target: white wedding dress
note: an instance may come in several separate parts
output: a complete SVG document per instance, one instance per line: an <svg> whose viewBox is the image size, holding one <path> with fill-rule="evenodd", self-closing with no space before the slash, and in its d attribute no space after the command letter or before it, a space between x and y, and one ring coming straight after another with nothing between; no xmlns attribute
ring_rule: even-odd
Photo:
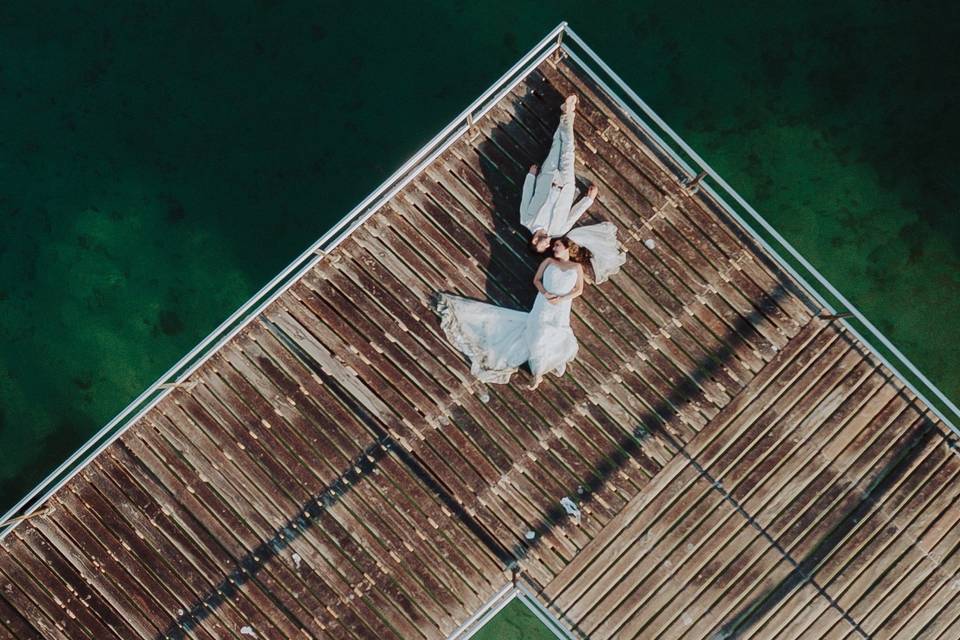
<svg viewBox="0 0 960 640"><path fill-rule="evenodd" d="M559 376L563 375L567 363L577 355L578 344L570 326L571 298L552 305L542 294L538 294L533 306L528 313L448 294L440 294L436 307L441 319L441 325L449 341L470 359L472 375L487 383L507 383L514 372L526 361L534 377L552 372ZM579 270L575 268L566 269L550 264L544 271L542 278L544 288L549 292L562 295L570 292L576 286Z"/></svg>
<svg viewBox="0 0 960 640"><path fill-rule="evenodd" d="M612 275L618 272L627 260L626 253L621 247L617 237L617 227L612 223L607 221L598 224L581 226L574 228L567 233L567 237L579 245L589 250L591 254L591 264L595 284L603 283Z"/></svg>
<svg viewBox="0 0 960 640"><path fill-rule="evenodd" d="M551 147L538 175L528 173L523 184L520 211L520 222L532 233L542 229L551 237L567 236L579 245L588 249L592 255L591 264L596 284L603 282L619 270L626 261L626 256L617 239L617 227L612 223L608 222L571 229L594 202L594 198L584 197L574 203L578 195L574 172L575 152L573 122L573 114L564 113L554 135Z"/></svg>

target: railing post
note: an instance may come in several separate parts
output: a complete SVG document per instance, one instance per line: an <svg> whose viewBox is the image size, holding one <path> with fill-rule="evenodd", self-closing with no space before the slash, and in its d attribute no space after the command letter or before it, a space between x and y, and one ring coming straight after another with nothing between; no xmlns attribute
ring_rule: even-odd
<svg viewBox="0 0 960 640"><path fill-rule="evenodd" d="M476 125L473 115L473 111L467 112L466 120L468 128L466 135L467 139L471 142L478 137L480 132Z"/></svg>
<svg viewBox="0 0 960 640"><path fill-rule="evenodd" d="M171 382L163 383L157 386L158 389L172 389L180 387L188 391L192 390L198 383L197 379L192 381L182 380L184 381Z"/></svg>
<svg viewBox="0 0 960 640"><path fill-rule="evenodd" d="M21 516L12 517L0 523L0 528L3 528L9 525L21 522L40 516L45 515L51 511L50 506Z"/></svg>
<svg viewBox="0 0 960 640"><path fill-rule="evenodd" d="M700 190L700 182L708 175L707 171L703 170L695 177L691 179L686 177L681 180L681 184L688 195L694 195Z"/></svg>
<svg viewBox="0 0 960 640"><path fill-rule="evenodd" d="M853 317L853 313L848 311L844 311L833 314L821 313L817 318L827 321L831 321Z"/></svg>
<svg viewBox="0 0 960 640"><path fill-rule="evenodd" d="M557 36L557 45L556 52L554 58L554 62L560 62L563 57L563 52L562 48L563 38L566 31L566 22L564 22Z"/></svg>

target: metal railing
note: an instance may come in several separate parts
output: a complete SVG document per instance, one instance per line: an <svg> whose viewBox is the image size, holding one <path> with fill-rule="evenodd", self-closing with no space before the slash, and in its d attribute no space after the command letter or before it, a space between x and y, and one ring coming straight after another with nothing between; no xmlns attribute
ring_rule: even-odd
<svg viewBox="0 0 960 640"><path fill-rule="evenodd" d="M465 133L505 95L524 79L530 72L559 47L566 23L560 23L422 148L335 225L278 274L195 347L174 365L0 518L0 541L18 524L27 519L87 463L109 445L172 390L186 381L206 359L237 334L268 305L282 294L305 273L312 268L415 177L418 173Z"/></svg>
<svg viewBox="0 0 960 640"><path fill-rule="evenodd" d="M469 618L449 635L447 640L467 640L474 635L491 619L512 601L516 596L516 587L511 583L507 583L499 590Z"/></svg>
<svg viewBox="0 0 960 640"><path fill-rule="evenodd" d="M58 467L0 518L0 540L19 523L28 519L61 487L91 460L176 387L187 382L190 375L213 353L238 333L254 318L413 179L418 173L465 133L507 93L553 52L561 49L589 75L690 177L698 175L700 188L744 228L831 314L850 314L851 318L839 320L862 342L956 433L960 434L953 420L960 421L960 409L928 379L848 300L769 224L678 135L564 22L556 27L381 185L261 289ZM578 53L592 61L629 99L633 106L625 100ZM720 194L726 194L741 210L731 206ZM900 364L910 374L905 376L891 360ZM883 347L879 350L867 338L868 334ZM921 389L928 391L938 402L931 402ZM665 138L671 140L680 150L667 143ZM820 285L821 290L811 284L811 279ZM647 117L641 118L634 106ZM759 232L747 219L759 226Z"/></svg>
<svg viewBox="0 0 960 640"><path fill-rule="evenodd" d="M708 164L655 112L570 28L566 27L561 49L595 81L686 174L688 181L697 183L700 190L741 225L823 308L835 321L839 321L889 369L954 432L959 436L960 408L938 388L835 287ZM629 100L629 104L584 58L589 59ZM641 117L635 109L647 117ZM732 206L727 198L737 206Z"/></svg>

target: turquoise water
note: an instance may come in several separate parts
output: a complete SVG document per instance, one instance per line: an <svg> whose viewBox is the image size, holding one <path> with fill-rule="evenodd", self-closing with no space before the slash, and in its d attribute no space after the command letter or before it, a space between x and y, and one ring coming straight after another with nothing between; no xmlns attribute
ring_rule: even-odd
<svg viewBox="0 0 960 640"><path fill-rule="evenodd" d="M960 398L960 229L957 178L960 9L952 3L740 3L735 10L664 2L569 3L420 3L299 3L263 0L259 2L5 3L0 10L0 164L0 503L11 504L396 168L561 19L566 19L648 102L955 400Z"/></svg>
<svg viewBox="0 0 960 640"><path fill-rule="evenodd" d="M556 640L557 636L544 626L528 607L519 600L514 599L485 624L477 633L472 636L470 640Z"/></svg>

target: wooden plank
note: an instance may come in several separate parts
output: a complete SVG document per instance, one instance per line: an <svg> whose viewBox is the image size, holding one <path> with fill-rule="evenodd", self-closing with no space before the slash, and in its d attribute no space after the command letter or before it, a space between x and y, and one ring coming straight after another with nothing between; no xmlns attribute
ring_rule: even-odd
<svg viewBox="0 0 960 640"><path fill-rule="evenodd" d="M827 556L826 564L817 569L815 576L821 583L828 585L831 592L840 598L843 604L843 582L856 576L857 570L851 567L844 569L844 576L850 575L839 583L830 579L830 565L851 558L847 552L838 554L835 552ZM864 514L858 519L859 523L852 533L853 537L848 540L856 540L858 536L870 537L878 530L870 521L869 514ZM905 432L905 436L891 443L884 443L884 446L889 446L889 451L894 455L905 448L910 446L910 439L914 437L916 430L909 429ZM795 623L802 627L808 624L822 626L822 620L816 620L816 612L808 609L802 609L805 615ZM908 422L916 422L916 414L904 413L899 419L904 419ZM890 457L888 453L887 460L876 463L874 468L882 468L889 463ZM874 480L868 475L862 481L864 486L868 486ZM839 509L835 509L834 512L845 513L849 512L849 506ZM838 550L842 549L851 542L845 541L838 546ZM893 424L893 428L887 430L896 433L899 429Z"/></svg>
<svg viewBox="0 0 960 640"><path fill-rule="evenodd" d="M492 395L486 406L491 414L496 414L507 422L500 424L505 433L502 442L507 442L508 437L519 440L514 459L522 473L533 473L533 482L549 488L555 505L564 495L575 494L578 487L595 482L602 483L595 496L608 506L600 508L602 514L611 504L619 504L610 493L617 483L608 484L597 466L596 457L604 455L602 451L594 448L595 443L582 436L562 417L546 422L540 420L518 393L508 399ZM536 468L544 469L544 474L535 473ZM592 512L592 507L586 506L587 510Z"/></svg>
<svg viewBox="0 0 960 640"><path fill-rule="evenodd" d="M927 508L928 517L938 517L921 536L917 536L916 547L921 550L929 550L929 555L915 554L915 565L905 576L904 585L898 586L898 591L906 593L910 587L909 600L913 606L893 609L886 619L876 625L879 635L886 637L918 637L922 629L931 623L941 612L951 610L946 604L948 600L947 593L956 592L955 578L958 562L955 551L960 543L958 539L958 510L953 507L956 500L955 487L958 481L955 476L948 479L936 503ZM922 527L922 521L916 528Z"/></svg>
<svg viewBox="0 0 960 640"><path fill-rule="evenodd" d="M863 457L862 466L868 466L881 454L877 438L870 442L871 432L873 436L892 430L896 433L899 429L897 422L907 416L911 420L916 419L900 411L903 407L899 403L891 402L871 420L871 426L876 425L873 429L865 429L846 447ZM811 513L827 514L825 528L830 528L830 522L836 522L836 514L848 513L850 507L835 502L854 482L838 474L835 482L827 489L818 494L823 497L807 501L816 506L810 508ZM803 626L816 617L815 611L825 611L827 605L826 601L817 601L805 606L800 600L790 599L798 609L789 612L776 607L772 608L769 615L775 617L791 627L796 626ZM786 522L790 520L790 513L795 513L795 508L791 507L777 516L779 521ZM769 528L776 536L783 525L775 521ZM830 477L833 472L832 467L828 467L817 479L818 485L821 477ZM816 577L823 584L829 584L829 579L822 573ZM791 618L799 613L801 617L790 623ZM871 478L865 477L861 482L868 484ZM838 465L843 458L835 459L834 465ZM818 492L814 488L811 492L816 496ZM891 424L889 416L896 418ZM890 446L885 441L881 446ZM822 498L823 504L817 505Z"/></svg>
<svg viewBox="0 0 960 640"><path fill-rule="evenodd" d="M45 628L46 619L51 620L58 630L77 637L91 637L120 638L136 632L109 607L100 602L100 596L76 570L48 542L37 544L43 538L34 527L26 527L23 532L17 531L7 543L11 550L20 551L17 555L17 563L10 563L5 570L11 581L4 584L4 591L16 602L20 591L30 595L36 606L45 609L45 615L38 620L38 626L46 637L58 637ZM28 610L36 615L37 609L32 606ZM46 604L49 599L56 607Z"/></svg>
<svg viewBox="0 0 960 640"><path fill-rule="evenodd" d="M378 348L398 353L395 357L406 361L413 360L416 364L413 373L433 389L434 397L442 402L452 400L460 389L463 381L451 372L447 364L439 358L433 349L428 349L407 331L387 331L396 322L369 300L353 281L343 277L341 270L336 270L331 273L325 273L322 280L313 273L306 274L303 281L315 292L322 292L341 314L352 319L357 325L357 330L360 334L369 336L371 340L381 340ZM417 368L422 369L422 373L417 372Z"/></svg>
<svg viewBox="0 0 960 640"><path fill-rule="evenodd" d="M0 592L0 638L7 640L37 640L41 638L40 632L32 626L23 613L19 610L4 596L4 592L12 592L15 587L5 585Z"/></svg>
<svg viewBox="0 0 960 640"><path fill-rule="evenodd" d="M611 634L641 606L655 604L648 600L652 597L666 598L698 569L693 565L686 565L690 575L677 573L690 553L696 551L702 544L719 542L726 533L722 525L740 527L742 523L729 517L734 514L732 508L723 502L720 494L711 490L708 483L692 470L687 476L689 484L675 494L677 498L666 511L659 513L654 521L627 537L627 542L632 538L637 541L626 549L595 584L566 614L574 619L589 618L580 624L587 633L601 637ZM622 547L626 541L617 540L616 547ZM672 494L665 494L658 500L665 501Z"/></svg>
<svg viewBox="0 0 960 640"><path fill-rule="evenodd" d="M880 522L887 530L875 538L872 547L860 551L869 553L886 540L882 554L864 567L841 597L855 615L865 618L885 596L887 571L895 567L900 556L914 545L915 538L908 534L904 538L901 532L906 529L929 498L940 486L939 482L954 475L956 469L944 468L944 462L952 460L952 454L937 446L937 442L922 447L898 487L894 487L879 505L874 518L874 527ZM895 578L904 575L902 569L891 577ZM926 555L926 550L921 550L921 554Z"/></svg>
<svg viewBox="0 0 960 640"><path fill-rule="evenodd" d="M577 616L576 612L573 612L572 614L575 620L577 617ZM616 582L615 578L613 581ZM590 599L588 598L587 600L589 601Z"/></svg>
<svg viewBox="0 0 960 640"><path fill-rule="evenodd" d="M234 518L210 489L173 457L160 458L160 454L136 434L131 434L114 453L121 455L128 470L164 508L164 515L173 519L179 529L189 533L195 543L200 546L202 554L214 562L216 567L212 573L216 582L236 571L238 561L258 545L258 541L234 523L228 523ZM272 617L264 612L275 610L269 593L272 580L268 569L257 574L239 589L247 598L233 597L246 624L260 629L293 635L297 633L284 616ZM188 485L187 479L194 481Z"/></svg>
<svg viewBox="0 0 960 640"><path fill-rule="evenodd" d="M441 209L433 199L425 194L412 195L415 190L410 190L411 203L437 225L442 225L453 237L461 237L465 234L479 238L487 233L479 222L474 221L470 228L459 228L458 223L471 218L465 214L453 215ZM489 284L484 294L477 288L474 295L483 298L492 293L491 301L522 309L529 309L533 296L532 276L535 270L534 265L529 265L527 278L515 277L508 282L501 282L496 291L491 291ZM578 380L582 365L589 371L601 371L608 366L604 360L595 356L594 352L605 347L602 341L591 340L591 333L585 328L593 323L576 324L578 319L584 309L582 305L575 305L573 317L574 330L578 340L588 348L582 350L570 371L570 377ZM515 274L525 269L516 252L491 250L470 258L474 260L481 260L488 265L485 270L485 282L496 283L500 280L496 274ZM462 206L447 198L446 205L453 207ZM457 249L449 245L445 254L450 255ZM444 268L447 272L455 269L455 263ZM442 189L431 188L430 193L442 193ZM580 384L585 387L590 384L588 377ZM506 297L497 297L497 291L504 291ZM389 236L385 233L382 238L385 242L389 241ZM600 374L593 373L594 380ZM416 225L418 229L426 225Z"/></svg>
<svg viewBox="0 0 960 640"><path fill-rule="evenodd" d="M64 501L64 507L86 527L92 537L101 536L104 547L96 553L101 554L107 553L119 555L117 559L133 579L128 583L121 578L122 584L134 584L134 588L150 594L163 604L163 612L158 619L175 620L188 610L199 595L186 590L186 596L177 596L185 586L178 574L169 570L164 558L155 553L139 536L129 534L128 526L118 513L92 485L80 485L62 493L59 498ZM199 638L215 638L206 628L199 626L188 635ZM82 600L91 596L77 595Z"/></svg>
<svg viewBox="0 0 960 640"><path fill-rule="evenodd" d="M63 556L76 572L93 587L104 601L100 611L110 609L115 620L120 621L127 628L131 638L142 638L146 640L156 636L159 630L145 614L147 607L146 600L141 594L131 593L111 582L104 574L116 570L116 563L112 559L91 557L73 540L68 530L72 523L48 522L39 521L35 523L37 528Z"/></svg>
<svg viewBox="0 0 960 640"><path fill-rule="evenodd" d="M12 554L18 550L12 543L4 540L4 549L9 551L0 562L0 574L5 578L3 588L3 597L15 607L43 637L61 640L69 640L66 630L68 623L63 614L56 611L50 598L46 597L32 577L17 562ZM82 634L86 631L80 628L71 629Z"/></svg>
<svg viewBox="0 0 960 640"><path fill-rule="evenodd" d="M853 466L858 461L856 457L869 450L868 446L876 442L876 436L902 414L905 407L891 385L884 384L881 377L873 375L866 381L870 383L857 390L862 397L867 397L866 403L839 429L843 437L837 437L825 442L818 437L808 439L799 451L806 454L789 456L787 472L794 489L794 495L802 498L798 501L788 494L782 496L775 492L770 492L774 499L766 503L761 510L756 510L759 519L774 530L778 530L797 516L805 503L817 506L816 510L829 511L860 469ZM826 425L839 422L843 414L834 414ZM802 464L806 460L811 460L807 465Z"/></svg>
<svg viewBox="0 0 960 640"><path fill-rule="evenodd" d="M635 352L632 347L628 347L620 351L619 358L629 360L634 356ZM609 314L597 317L598 320L585 322L583 326L598 326L603 324L604 320L599 318L610 318ZM676 357L679 352L668 343L660 346L661 350L666 349L666 353L672 353L672 357ZM461 178L467 179L470 171L460 173ZM574 326L582 337L584 333L579 326ZM605 334L608 340L615 334ZM615 308L623 307L624 303L615 306ZM676 370L682 372L685 370L681 367ZM612 359L618 359L615 354ZM584 297L589 300L589 295ZM675 379L672 383L676 385ZM615 320L618 316L614 315ZM611 360L608 356L607 360ZM483 188L478 186L477 188Z"/></svg>
<svg viewBox="0 0 960 640"><path fill-rule="evenodd" d="M749 483L748 484L749 486Z"/></svg>
<svg viewBox="0 0 960 640"><path fill-rule="evenodd" d="M645 183L649 179L637 166L629 163L621 154L637 159L636 144L619 147L608 142L600 128L609 131L611 120L605 116L598 115L594 102L588 98L578 103L578 112L582 115L577 120L578 129L584 138L585 153L593 155L586 165L591 170L603 170L605 166L612 168L603 175L616 183L608 186L608 190L620 197L624 193L629 193L631 186ZM543 64L538 71L548 77L540 79L537 73L533 75L533 81L541 90L552 83L559 86L563 92L585 92L588 96L590 91L587 85L571 83L569 78L549 64ZM640 219L656 217L656 212L670 211L681 195L674 193L665 199L661 196L654 196L655 203L639 206ZM525 102L524 106L542 113L544 98L537 94L538 98ZM716 261L711 270L724 271L720 264L728 264L728 257ZM702 232L695 230L686 237L690 239L699 239ZM699 226L709 221L711 231L716 232L716 222L712 220L698 222ZM620 176L621 172L628 177L625 181ZM697 260L701 268L708 265ZM599 155L595 149L602 149L603 153ZM612 204L616 202L616 198L608 200ZM731 253L740 255L736 250ZM633 225L627 224L628 229Z"/></svg>
<svg viewBox="0 0 960 640"><path fill-rule="evenodd" d="M330 413L329 421L327 425L326 434L335 435L341 440L340 428L353 422L356 418L351 418L350 414L341 408L335 399L329 398L323 402L324 411ZM308 385L310 390L315 397L322 397L328 394L311 377L303 376L299 378ZM258 335L261 344L267 343L271 340L269 334L264 332ZM412 478L413 482L408 484L407 493L417 486L417 482ZM285 363L287 367L297 366L294 360L288 359ZM275 344L274 354L286 352ZM445 522L448 518L437 515L436 522ZM458 571L462 575L466 574L465 567L461 566ZM362 432L364 428L358 425L356 428ZM300 406L308 406L308 403L302 402ZM423 505L432 504L432 501Z"/></svg>
<svg viewBox="0 0 960 640"><path fill-rule="evenodd" d="M277 532L287 525L292 514L296 514L300 508L295 501L284 505L268 504L257 499L259 488L243 475L232 471L232 465L216 465L218 450L209 448L204 452L197 446L202 440L179 437L173 428L173 421L183 416L172 409L167 410L167 422L157 430L165 435L163 441L153 438L147 440L160 452L170 447L190 465L204 484L212 483L239 518L235 520L221 511L221 518L233 531L249 530L247 548L252 549L270 539L275 539ZM310 620L310 614L298 606L290 594L289 589L305 588L299 576L283 562L269 564L267 571L260 573L265 581L273 577L271 595L295 620L298 625L310 624L303 619ZM307 554L298 540L291 543L292 549ZM300 616L295 616L292 612L300 608ZM308 494L304 492L299 496L304 499Z"/></svg>
<svg viewBox="0 0 960 640"><path fill-rule="evenodd" d="M762 616L753 620L740 631L742 638L756 639L773 637L796 640L812 635L816 637L826 637L829 630L833 627L838 635L853 632L854 628L850 621L843 618L843 614L809 582L802 582L794 592L783 597L781 606L775 606L767 616ZM790 619L788 612L799 611L801 615L813 619L820 616L818 626L811 628L807 627L809 620L798 619L794 621ZM853 633L851 637L861 637L858 633Z"/></svg>
<svg viewBox="0 0 960 640"><path fill-rule="evenodd" d="M742 577L737 580L737 593L732 595L727 592L735 571L729 567L724 568L717 576L719 582L709 588L728 603L723 605L718 602L712 603L702 594L685 596L684 601L697 603L693 614L688 608L687 615L695 620L699 617L698 611L700 606L709 606L713 613L723 618L730 614L730 609L746 598L752 588L763 589L754 585L775 584L780 578L767 573L781 566L778 561L780 550L775 553L758 553L752 560L748 560L746 552L739 554L736 560L738 571L743 571L754 580L759 581L752 584L747 579ZM732 493L736 499L738 487L752 487L747 473L735 467L736 475L721 476L725 490ZM837 380L830 381L829 377L818 381L817 385L825 391L833 387ZM798 421L789 417L789 413L780 423L795 426ZM752 452L746 455L746 459L754 460L758 458L758 453ZM759 534L755 531L741 535L754 536ZM768 440L764 439L764 446L770 446ZM811 395L818 396L817 392L812 390ZM770 543L765 542L760 542L761 547ZM844 371L846 367L839 367L840 372ZM659 624L668 624L665 620ZM671 610L678 610L673 606ZM779 439L773 436L774 441Z"/></svg>
<svg viewBox="0 0 960 640"><path fill-rule="evenodd" d="M673 620L661 638L668 639L709 637L712 633L722 633L725 626L730 624L731 618L756 603L790 575L794 566L763 538L753 537L757 532L744 529L741 537L732 541L734 551L714 560L717 564L726 563L720 571L717 577L699 597L695 592L681 596L680 602L665 609L665 620ZM741 545L744 538L753 540L750 546L738 553L735 549ZM632 621L623 629L633 631L638 622ZM692 584L685 587L685 594L694 588Z"/></svg>
<svg viewBox="0 0 960 640"><path fill-rule="evenodd" d="M214 483L224 495L232 495L228 503L241 514L246 524L259 523L260 527L254 527L254 533L261 541L275 538L276 532L288 526L292 516L303 508L278 491L274 480L252 473L244 474L221 455L224 450L217 447L219 443L205 439L202 432L193 431L191 418L174 407L167 407L164 414L167 419L165 431L171 444L188 460L193 464L205 482ZM272 590L272 594L297 622L312 633L320 633L325 626L323 622L315 619L311 609L300 603L297 594L308 589L296 571L290 570L288 565L280 562L277 582L278 588ZM177 425L184 427L184 435L180 435L175 429ZM291 553L297 551L297 544L291 544ZM208 425L214 420L203 420L202 424ZM202 420L201 414L193 414ZM285 485L290 488L289 480Z"/></svg>
<svg viewBox="0 0 960 640"><path fill-rule="evenodd" d="M448 401L452 390L441 385L424 365L426 364L404 350L388 339L382 329L368 319L364 310L356 307L329 283L322 280L303 280L304 284L309 284L309 290L305 287L297 292L312 291L315 296L313 310L319 312L332 321L334 314L344 320L343 324L338 323L338 334L357 348L362 349L367 358L376 363L387 359L417 389L419 394L429 397L431 404L443 407Z"/></svg>
<svg viewBox="0 0 960 640"><path fill-rule="evenodd" d="M612 283L611 286L604 286L591 291L590 293L596 293L597 295L601 295L605 292L615 290L615 286ZM623 300L621 300L619 304L615 305L613 309L618 310L622 308L629 308L630 305ZM472 159L473 155L464 153L462 156L467 163L476 166L476 165ZM486 153L489 153L489 150L494 148L494 145L489 145L489 144L480 148L482 149L487 149ZM496 135L496 128L491 131L487 131L488 135ZM586 296L584 300L589 300L590 296ZM534 157L529 155L528 159L532 159ZM482 158L480 162L481 166L483 163ZM461 174L461 177L465 177L465 174ZM512 223L515 224L515 220L511 220Z"/></svg>
<svg viewBox="0 0 960 640"><path fill-rule="evenodd" d="M399 428L405 433L411 432L409 423L401 425L397 419L390 416L385 405L370 392L351 381L351 388L362 394L363 400L374 411L383 418L391 433L403 446L419 455L425 456L425 468L443 475L445 485L453 489L454 495L465 505L468 501L467 496L479 488L478 479L464 478L451 468L448 474L448 460L455 460L459 457L456 452L447 448L443 440L431 440L421 447L406 444L416 440L424 441L423 433L413 433L410 438L400 435ZM302 346L329 366L332 373L342 382L351 380L352 376L342 365L336 364L333 358L314 339L309 339L301 326L290 317L276 315L274 321L285 328L301 342ZM505 539L517 539L523 534L514 517L509 515L496 504L489 504L487 511L495 515L497 521L484 519L485 524L492 526L494 531L504 531L506 527L511 527L514 532ZM474 482L474 486L464 485L465 480ZM436 445L440 446L439 452L432 449Z"/></svg>
<svg viewBox="0 0 960 640"><path fill-rule="evenodd" d="M737 588L735 596L725 588L721 593L722 600L712 604L702 596L689 596L684 600L697 603L696 607L709 606L712 613L722 619L738 618L732 610L741 603L750 602L751 598L770 592L790 571L784 572L782 563L769 564L777 559L781 552L776 553L757 556L755 561L744 562L742 553L738 558L737 562L744 567L747 576L754 576L757 581L753 587L745 576L741 576L736 579ZM751 486L747 475L747 480L729 490L736 498L739 487ZM688 610L686 615L696 620L700 616ZM698 625L694 625L688 632L697 638L696 631ZM744 504L744 507L749 514L754 512ZM763 563L765 558L769 568L765 570ZM732 584L725 576L723 584ZM724 486L729 487L728 481L724 480ZM797 430L803 432L802 424Z"/></svg>
<svg viewBox="0 0 960 640"><path fill-rule="evenodd" d="M214 632L221 626L234 632L246 624L247 618L239 606L229 598L224 605L211 609L200 604L204 596L215 592L221 573L204 549L200 548L189 535L178 527L168 506L160 500L160 496L149 490L154 487L143 488L135 477L129 473L132 462L121 447L113 447L110 455L98 457L95 463L97 474L91 474L91 481L103 495L113 498L112 503L133 526L135 535L151 544L174 568L183 579L190 584L190 593L194 594L193 606L185 609L185 613L204 615L203 625L213 625Z"/></svg>
<svg viewBox="0 0 960 640"><path fill-rule="evenodd" d="M4 640L38 640L42 637L39 633L15 607L0 595L0 637Z"/></svg>

